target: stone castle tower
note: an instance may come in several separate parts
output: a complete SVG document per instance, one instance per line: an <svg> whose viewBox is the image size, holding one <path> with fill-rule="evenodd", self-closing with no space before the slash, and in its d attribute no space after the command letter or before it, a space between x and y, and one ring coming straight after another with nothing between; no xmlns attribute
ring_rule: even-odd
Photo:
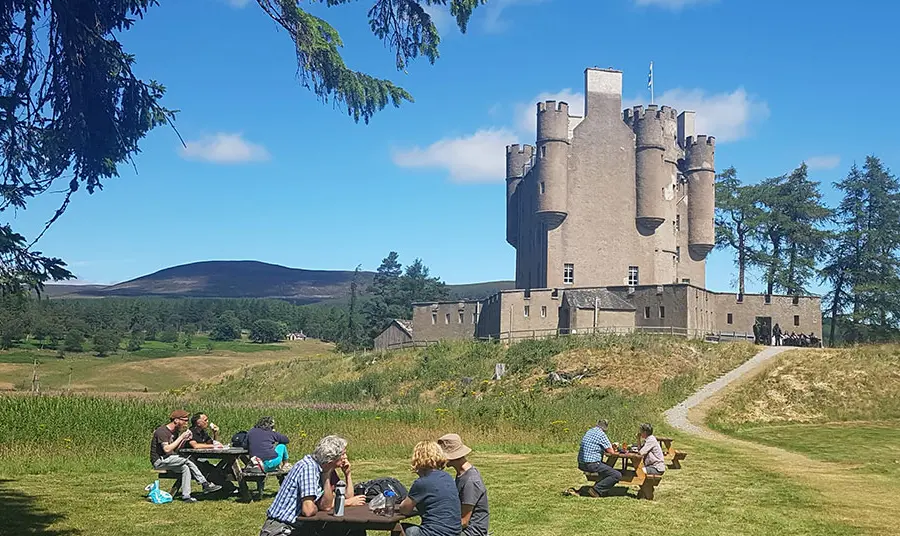
<svg viewBox="0 0 900 536"><path fill-rule="evenodd" d="M567 102L538 102L536 145L507 146L507 240L516 250L516 288L545 288L656 285L689 283L705 289L705 259L714 246L715 170L714 166L715 138L694 133L694 112L685 111L677 115L672 107L651 105L622 111L622 72L591 68L585 71L585 117L570 116Z"/></svg>

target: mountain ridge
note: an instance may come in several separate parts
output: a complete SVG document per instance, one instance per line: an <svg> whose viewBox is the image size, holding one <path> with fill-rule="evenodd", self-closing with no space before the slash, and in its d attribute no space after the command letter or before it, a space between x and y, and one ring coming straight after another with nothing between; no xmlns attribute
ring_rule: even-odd
<svg viewBox="0 0 900 536"><path fill-rule="evenodd" d="M341 302L350 296L350 288L355 272L344 270L309 270L252 260L210 260L173 266L114 285L83 285L49 284L45 286L44 295L57 298L150 297L233 298L275 298L301 303ZM478 299L515 286L513 281L493 281L449 286L451 299ZM359 271L359 284L363 290L372 282L375 272Z"/></svg>

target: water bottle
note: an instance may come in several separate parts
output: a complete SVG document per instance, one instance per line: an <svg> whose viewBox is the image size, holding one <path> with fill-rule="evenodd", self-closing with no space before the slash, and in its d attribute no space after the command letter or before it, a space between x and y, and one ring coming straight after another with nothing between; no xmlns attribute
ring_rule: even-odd
<svg viewBox="0 0 900 536"><path fill-rule="evenodd" d="M339 481L335 488L335 492L333 514L336 517L344 517L345 493L346 485L343 481Z"/></svg>
<svg viewBox="0 0 900 536"><path fill-rule="evenodd" d="M393 517L395 513L397 494L393 490L389 489L389 490L384 491L385 502L384 515L388 517Z"/></svg>

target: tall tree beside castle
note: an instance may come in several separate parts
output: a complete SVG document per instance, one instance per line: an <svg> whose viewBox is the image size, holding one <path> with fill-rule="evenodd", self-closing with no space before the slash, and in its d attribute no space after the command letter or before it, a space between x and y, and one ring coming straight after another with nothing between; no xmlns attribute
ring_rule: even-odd
<svg viewBox="0 0 900 536"><path fill-rule="evenodd" d="M868 156L861 171L854 163L846 178L834 185L845 194L836 211L837 229L828 258L822 272L823 278L832 286L826 298L831 319L830 340L834 342L836 325L843 326L843 339L853 341L882 338L896 333L900 310L900 181L874 156Z"/></svg>
<svg viewBox="0 0 900 536"><path fill-rule="evenodd" d="M161 104L166 89L159 82L140 80L132 70L135 59L117 39L158 0L129 0L122 2L51 2L44 0L4 1L0 21L0 48L3 52L3 67L0 72L0 211L24 209L32 198L61 187L67 193L47 225L54 223L65 211L73 194L83 187L91 194L102 188L104 180L117 176L120 163L129 162L139 151L139 143L152 128L174 121L175 112ZM297 72L301 83L323 101L339 105L356 121L368 122L378 110L413 99L407 91L391 82L349 68L340 54L343 43L337 31L323 19L307 12L295 0L256 0L260 8L289 35L297 58ZM463 33L474 9L486 0L376 0L368 13L370 30L394 53L396 69L402 70L420 54L433 63L438 56L439 34L425 6L447 6ZM9 225L0 223L0 294L27 288L40 289L44 282L73 278L62 259L43 255ZM337 6L351 0L328 0L323 6Z"/></svg>
<svg viewBox="0 0 900 536"><path fill-rule="evenodd" d="M759 228L763 213L757 205L758 187L742 184L734 167L730 167L716 176L716 247L720 249L731 248L734 252L734 261L738 271L738 294L745 295L747 270L756 258L756 247L760 239Z"/></svg>
<svg viewBox="0 0 900 536"><path fill-rule="evenodd" d="M789 174L764 180L757 188L757 202L763 213L761 220L761 249L754 260L765 271L766 293L771 294L778 290L793 295L805 294L807 285L816 277L817 261L823 259L827 249L828 232L823 228L831 215L831 210L824 204L818 182L808 179L808 167L804 163Z"/></svg>

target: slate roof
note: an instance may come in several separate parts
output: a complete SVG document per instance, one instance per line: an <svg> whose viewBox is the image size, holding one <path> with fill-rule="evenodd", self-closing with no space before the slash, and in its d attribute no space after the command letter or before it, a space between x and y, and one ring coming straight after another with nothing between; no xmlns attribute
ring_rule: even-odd
<svg viewBox="0 0 900 536"><path fill-rule="evenodd" d="M566 290L564 293L564 298L568 307L580 309L594 309L596 302L599 310L635 311L637 309L633 305L611 292L605 289L600 288L598 289L580 289Z"/></svg>

